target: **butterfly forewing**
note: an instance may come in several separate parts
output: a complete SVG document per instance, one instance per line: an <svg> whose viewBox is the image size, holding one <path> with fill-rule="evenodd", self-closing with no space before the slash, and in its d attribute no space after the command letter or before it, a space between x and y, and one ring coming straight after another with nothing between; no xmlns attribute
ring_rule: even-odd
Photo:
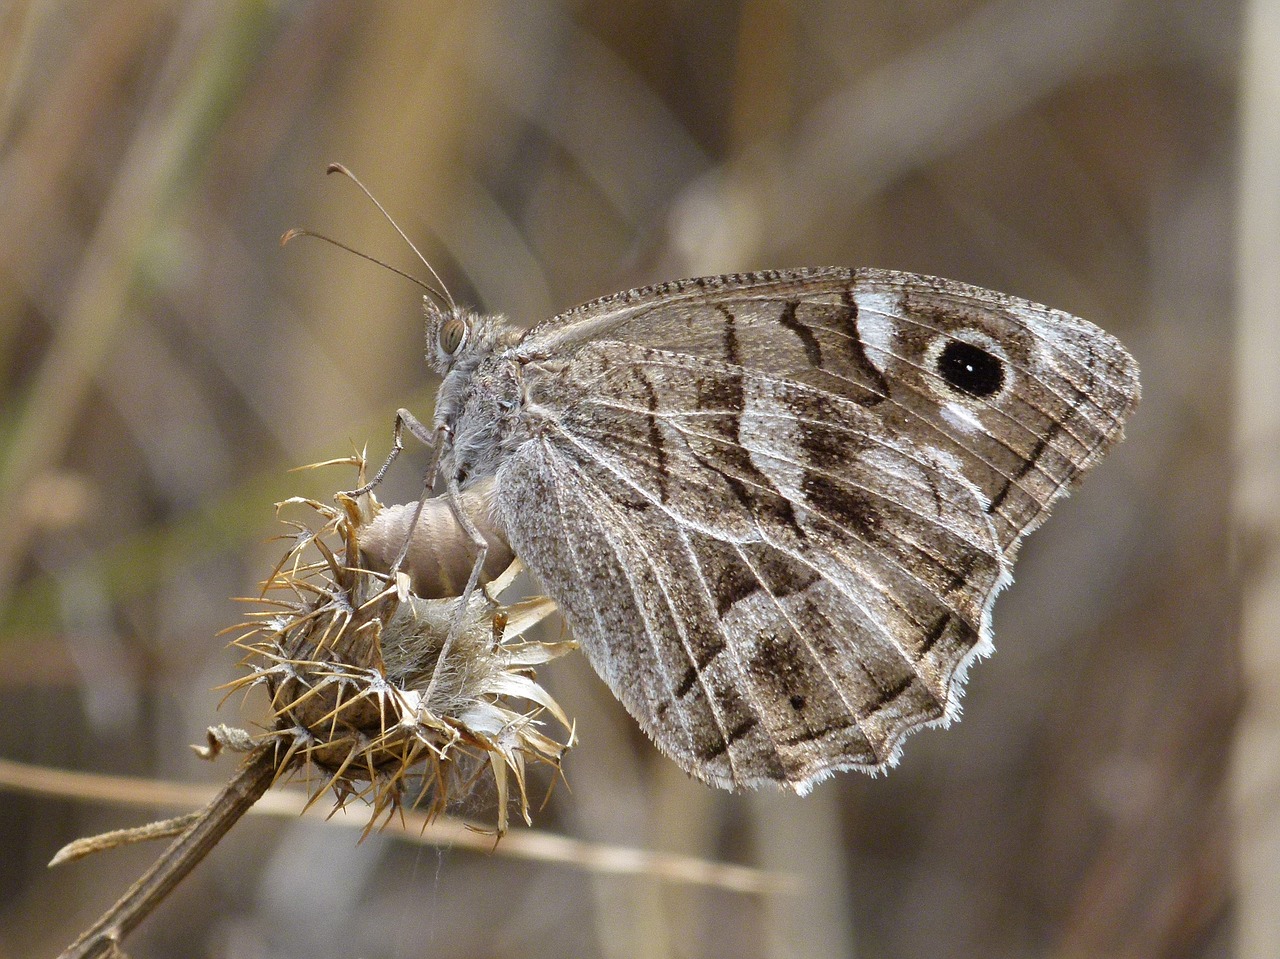
<svg viewBox="0 0 1280 959"><path fill-rule="evenodd" d="M601 299L562 315L479 363L467 388L503 419L482 429L458 418L444 468L463 472L461 449L497 463L497 513L513 547L556 600L597 671L664 751L697 777L729 788L779 781L802 791L833 770L891 764L906 732L953 716L967 663L990 648L989 612L1023 534L1042 521L1050 504L1116 440L1138 397L1136 366L1113 338L1075 317L963 284L904 274L832 269L742 275L683 281ZM519 384L494 402L494 384Z"/></svg>

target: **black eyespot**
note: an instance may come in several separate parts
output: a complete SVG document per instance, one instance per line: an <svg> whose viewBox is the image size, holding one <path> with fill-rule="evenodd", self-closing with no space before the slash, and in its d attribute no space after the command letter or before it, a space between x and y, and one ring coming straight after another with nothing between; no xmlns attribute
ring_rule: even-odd
<svg viewBox="0 0 1280 959"><path fill-rule="evenodd" d="M461 319L451 318L442 325L438 338L440 348L446 355L452 355L457 352L463 340L466 330L466 325Z"/></svg>
<svg viewBox="0 0 1280 959"><path fill-rule="evenodd" d="M960 340L950 340L937 357L937 371L952 388L975 398L985 398L999 392L1004 382L1004 365L1000 358L970 343Z"/></svg>

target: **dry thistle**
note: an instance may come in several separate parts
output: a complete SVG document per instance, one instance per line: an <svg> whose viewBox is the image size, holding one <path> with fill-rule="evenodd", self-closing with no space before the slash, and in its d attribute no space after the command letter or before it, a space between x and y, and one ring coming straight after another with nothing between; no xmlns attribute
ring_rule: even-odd
<svg viewBox="0 0 1280 959"><path fill-rule="evenodd" d="M507 829L509 801L517 797L522 817L529 823L525 770L530 761L556 768L575 735L561 708L535 680L533 668L577 647L572 641L546 643L523 639L524 633L556 609L551 599L537 597L506 605L498 600L521 569L507 547L505 568L469 598L465 609L451 596L450 579L471 560L453 555L470 543L443 500L427 500L414 533L409 570L391 581L385 556L395 530L403 531L396 550L403 546L414 512L382 507L370 493L357 500L339 494L337 507L297 497L277 506L309 508L314 525L293 521L289 548L263 585L262 600L272 607L236 629L249 630L232 643L245 650L249 674L227 685L233 689L268 688L275 722L260 736L223 726L209 728L208 758L226 747L249 754L217 796L199 813L72 842L56 855L51 865L138 841L173 837L170 847L101 918L64 951L61 959L89 959L117 955L124 940L276 780L314 766L325 772L325 782L311 795L311 804L332 787L341 805L353 795L368 799L374 809L368 827L405 805L422 806L430 818L467 792L488 769L496 785L498 835ZM562 742L540 731L542 713L552 715L567 731ZM362 456L338 461L364 468ZM484 496L462 505L482 509Z"/></svg>
<svg viewBox="0 0 1280 959"><path fill-rule="evenodd" d="M556 609L552 601L542 596L502 606L495 598L508 589L521 567L514 559L488 586L473 593L459 623L458 598L424 599L411 590L407 576L394 583L360 547L368 530L384 531L391 513L369 493L358 501L339 496L339 508L297 497L280 506L306 506L319 521L317 528L296 522L288 551L264 584L263 597L273 608L259 614L234 644L246 650L250 674L228 685L235 690L266 685L276 725L264 738L276 740L279 773L295 773L311 763L327 775L312 801L331 786L341 803L354 794L369 799L374 809L371 823L405 803L435 814L467 791L488 767L497 789L497 833L506 831L512 779L521 815L529 822L524 770L530 761L556 767L574 738L571 724L555 701L534 679L533 668L576 647L571 641L548 643L522 640L524 633ZM444 501L430 500L414 537L455 524ZM545 711L568 732L561 742L542 732L539 717ZM454 636L443 663L438 658L452 629Z"/></svg>

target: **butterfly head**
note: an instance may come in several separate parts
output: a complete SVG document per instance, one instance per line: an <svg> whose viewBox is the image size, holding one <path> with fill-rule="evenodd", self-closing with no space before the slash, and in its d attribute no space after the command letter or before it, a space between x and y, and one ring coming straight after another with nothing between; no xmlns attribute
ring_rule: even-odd
<svg viewBox="0 0 1280 959"><path fill-rule="evenodd" d="M510 329L502 318L479 313L473 309L452 304L442 305L428 297L424 297L426 320L427 361L441 377L456 369L469 369L509 338Z"/></svg>

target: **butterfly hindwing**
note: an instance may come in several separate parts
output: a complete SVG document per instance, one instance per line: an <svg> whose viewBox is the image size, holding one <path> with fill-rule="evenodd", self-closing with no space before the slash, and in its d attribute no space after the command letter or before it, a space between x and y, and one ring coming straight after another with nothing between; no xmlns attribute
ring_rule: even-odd
<svg viewBox="0 0 1280 959"><path fill-rule="evenodd" d="M579 641L604 679L663 748L696 776L739 787L776 779L802 788L834 769L881 766L893 758L905 731L951 715L953 675L986 640L985 612L1005 573L1000 547L976 491L930 454L881 431L874 411L811 386L708 360L632 345L592 343L541 380L536 367L526 369L530 416L539 439L521 446L499 470L500 509L511 543L561 604ZM551 501L566 515L556 530L544 529L541 513ZM637 648L662 669L636 669ZM615 571L607 587L593 579L602 569Z"/></svg>

